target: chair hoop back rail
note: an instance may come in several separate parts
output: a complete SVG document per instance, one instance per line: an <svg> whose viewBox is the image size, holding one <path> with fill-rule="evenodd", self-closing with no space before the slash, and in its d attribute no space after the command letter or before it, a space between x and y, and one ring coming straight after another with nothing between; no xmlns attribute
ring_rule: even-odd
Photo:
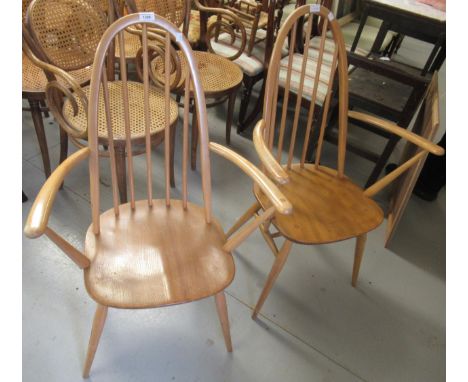
<svg viewBox="0 0 468 382"><path fill-rule="evenodd" d="M279 86L283 89L284 97L282 107L276 157L277 161L281 163L281 157L286 130L286 120L290 98L295 100L293 123L287 162L287 169L291 168L296 141L303 97L310 100L304 142L299 166L304 167L315 115L315 106L320 96L323 107L315 165L319 166L323 140L336 70L338 75L339 85L339 105L340 109L339 122L338 166L338 177L344 177L347 125L348 94L347 89L347 56L342 35L338 24L332 13L327 9L317 4L301 6L286 20L277 37L272 53L266 85L264 107L265 139L271 151L275 141L274 132ZM294 44L290 44L289 49L286 77L281 83L280 76L281 47L291 31L291 40L295 42L298 25L303 17L311 14L319 16L324 20L319 43L311 37L313 23L307 23L303 55L295 55ZM293 70L299 73L299 86L296 94L290 95L292 75ZM325 51L326 34L329 29L332 33L335 43L331 52ZM305 90L306 76L311 70L313 74L312 81ZM324 63L328 59L329 71Z"/></svg>

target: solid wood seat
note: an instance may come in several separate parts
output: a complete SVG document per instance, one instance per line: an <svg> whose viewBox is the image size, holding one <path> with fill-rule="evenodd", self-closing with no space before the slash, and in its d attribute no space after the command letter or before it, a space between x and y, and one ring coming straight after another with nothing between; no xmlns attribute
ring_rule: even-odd
<svg viewBox="0 0 468 382"><path fill-rule="evenodd" d="M383 220L383 212L376 202L365 196L362 189L347 178L338 178L335 170L321 166L317 170L313 164L305 164L303 169L297 164L291 166L290 170L285 169L290 180L287 184L279 186L284 195L294 206L293 212L289 215L276 215L272 222L275 227L288 239L295 242L305 244L319 244L339 241L359 236L372 230L381 224ZM254 186L254 194L265 209L268 204L267 198L258 187Z"/></svg>
<svg viewBox="0 0 468 382"><path fill-rule="evenodd" d="M147 308L188 302L211 296L225 289L231 282L234 276L234 263L231 255L221 248L225 243L225 235L219 223L215 220L210 224L206 224L203 207L189 203L185 211L181 200L171 200L171 207L166 207L165 200L154 200L153 207L149 208L146 200L136 202L135 210L131 211L130 204L120 205L120 216L116 219L113 208L101 214L101 230L99 235L95 235L90 227L86 235L85 254L90 259L90 266L85 271L85 281L88 292L95 301L103 305L121 308Z"/></svg>
<svg viewBox="0 0 468 382"><path fill-rule="evenodd" d="M128 81L128 95L129 107L132 111L129 116L131 139L134 140L140 139L144 141L145 135L144 105L141 101L144 91L144 87L142 83ZM122 95L122 81L109 82L109 100L111 111L113 134L113 140L125 143L125 126L124 101ZM149 87L149 104L151 115L151 121L150 134L163 133L165 124L165 99L163 90L153 87ZM63 106L63 114L72 125L79 131L86 131L88 126L87 114L83 106L82 102L77 102L78 106L78 111L75 116L70 100L66 99ZM108 134L107 129L107 123L105 113L99 114L98 137L104 141L107 141ZM174 100L170 99L170 124L172 125L177 121L178 115L178 105ZM101 89L99 102L101 110L104 110L104 97ZM88 99L89 98L90 86L82 87L82 89Z"/></svg>

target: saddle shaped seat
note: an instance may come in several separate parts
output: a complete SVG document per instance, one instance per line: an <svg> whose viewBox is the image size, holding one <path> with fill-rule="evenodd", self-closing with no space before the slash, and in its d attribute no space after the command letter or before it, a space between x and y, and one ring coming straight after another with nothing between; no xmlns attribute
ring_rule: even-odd
<svg viewBox="0 0 468 382"><path fill-rule="evenodd" d="M347 178L338 178L335 170L322 166L317 168L312 164L305 164L302 169L299 163L291 166L290 170L285 169L289 177L289 182L279 187L285 197L293 203L294 208L291 214L282 216L277 213L271 223L288 239L294 242L305 244L321 244L343 240L359 236L372 230L379 226L383 220L383 212L375 201L364 195L363 189L353 183ZM264 209L268 204L267 199L258 187L254 186L254 194Z"/></svg>
<svg viewBox="0 0 468 382"><path fill-rule="evenodd" d="M171 207L166 207L165 200L153 200L153 207L148 207L147 199L135 202L135 210L130 209L130 204L121 205L118 218L112 208L101 215L101 230L99 235L95 235L90 225L85 242L85 255L90 261L90 265L84 272L85 284L88 292L93 299L100 304L118 308L151 308L188 302L211 296L225 289L231 282L234 276L234 263L231 255L222 249L226 239L220 224L215 220L207 225L203 208L189 202L185 211L181 200L171 200Z"/></svg>

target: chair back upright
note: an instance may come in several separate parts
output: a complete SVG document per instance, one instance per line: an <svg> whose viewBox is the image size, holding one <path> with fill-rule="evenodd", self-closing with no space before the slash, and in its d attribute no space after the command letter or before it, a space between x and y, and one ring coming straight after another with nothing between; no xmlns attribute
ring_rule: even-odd
<svg viewBox="0 0 468 382"><path fill-rule="evenodd" d="M93 228L95 234L99 234L100 198L98 132L99 120L105 117L109 146L114 211L117 217L119 213L119 204L114 143L112 123L117 120L111 115L117 115L123 126L125 133L131 208L135 210L135 176L133 168L132 144L130 140L130 119L132 111L137 104L144 110L140 121L144 126L143 144L146 160L146 206L151 209L155 196L153 190L153 176L150 128L153 124L164 126L165 201L169 209L171 204L170 171L170 149L171 122L178 117L178 104L171 99L171 86L173 75L184 78L184 94L182 140L182 193L183 207L187 209L188 197L187 178L189 154L188 136L189 132L189 99L194 98L200 141L200 146L202 187L206 221L211 223L211 186L206 104L195 60L189 42L176 26L162 17L151 12L129 14L119 19L105 32L95 56L91 79L88 118L90 157L90 179ZM119 111L115 107L111 109L109 103L109 96L111 84L106 77L105 58L112 43L123 45L125 36L124 31L129 28L141 30L142 50L142 83L143 89L138 100L133 96L132 107L129 103L130 87L135 85L129 80L122 65L121 95L123 102ZM166 68L172 68L164 71L164 78L156 83L150 83L151 73L150 61L155 58L155 54L159 54ZM183 67L173 60L173 48L175 44L184 57L187 64ZM150 96L162 99L163 108L159 106L157 112L150 112ZM158 47L150 54L150 46L156 38L162 40ZM125 54L119 59L125 63ZM150 31L158 30L157 36Z"/></svg>
<svg viewBox="0 0 468 382"><path fill-rule="evenodd" d="M287 169L291 168L296 144L301 113L306 110L306 118L304 141L300 156L300 164L303 168L312 136L317 136L315 166L319 166L322 152L324 136L332 94L335 88L333 80L338 79L339 117L339 129L337 165L338 177L344 177L345 152L346 148L348 99L348 68L346 51L343 37L337 21L332 13L326 8L317 4L309 4L297 8L288 18L279 31L273 50L267 78L264 103L263 118L265 123L264 128L264 138L273 155L273 146L277 145L276 160L281 163L286 133L290 131L289 147L287 151ZM323 22L320 35L314 37L312 33L312 23L307 23L304 34L302 54L295 51L294 44L290 44L286 63L281 57L281 48L291 33L291 41L295 41L302 18L314 15L320 18ZM287 130L287 117L293 109L292 127ZM320 119L318 134L313 134L314 119ZM283 94L282 105L278 104L278 94L280 90ZM332 32L332 40L327 39L327 30ZM293 72L296 83L292 92ZM316 104L321 105L321 110L317 111ZM278 123L280 128L275 128Z"/></svg>

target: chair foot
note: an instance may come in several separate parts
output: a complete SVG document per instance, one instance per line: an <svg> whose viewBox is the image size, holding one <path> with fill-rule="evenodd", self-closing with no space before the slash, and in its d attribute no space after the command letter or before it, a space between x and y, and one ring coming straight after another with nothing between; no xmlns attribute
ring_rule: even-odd
<svg viewBox="0 0 468 382"><path fill-rule="evenodd" d="M356 240L355 253L355 257L353 266L352 279L352 287L356 287L358 277L361 263L364 252L366 242L367 234L363 234L363 235L357 237Z"/></svg>
<svg viewBox="0 0 468 382"><path fill-rule="evenodd" d="M99 342L104 326L107 315L108 307L98 304L94 318L93 323L86 359L83 371L83 378L88 378L91 366L93 362L94 358Z"/></svg>
<svg viewBox="0 0 468 382"><path fill-rule="evenodd" d="M269 275L266 283L258 301L255 307L252 315L252 319L256 319L258 314L270 292L273 286L289 255L292 244L292 242L286 239L281 249L278 253Z"/></svg>
<svg viewBox="0 0 468 382"><path fill-rule="evenodd" d="M232 345L230 333L230 329L228 315L227 306L224 292L223 291L216 294L215 297L216 306L218 314L221 324L224 338L227 351L232 353Z"/></svg>

